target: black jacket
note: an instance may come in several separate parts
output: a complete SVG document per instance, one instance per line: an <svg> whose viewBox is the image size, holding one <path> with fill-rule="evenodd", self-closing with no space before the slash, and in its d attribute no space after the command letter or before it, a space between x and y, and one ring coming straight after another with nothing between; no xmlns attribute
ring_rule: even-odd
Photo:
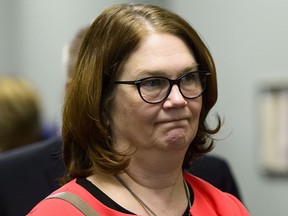
<svg viewBox="0 0 288 216"><path fill-rule="evenodd" d="M225 192L232 194L240 200L243 201L240 192L235 178L234 178L232 170L230 168L229 164L224 159L217 156L206 155L194 161L193 160L192 167L187 171L194 175L199 177L203 179L219 189Z"/></svg>
<svg viewBox="0 0 288 216"><path fill-rule="evenodd" d="M61 146L61 139L57 137L6 152L0 154L0 216L22 216L28 213L37 203L59 187L59 177L63 176L65 171L64 164L61 158L62 153Z"/></svg>

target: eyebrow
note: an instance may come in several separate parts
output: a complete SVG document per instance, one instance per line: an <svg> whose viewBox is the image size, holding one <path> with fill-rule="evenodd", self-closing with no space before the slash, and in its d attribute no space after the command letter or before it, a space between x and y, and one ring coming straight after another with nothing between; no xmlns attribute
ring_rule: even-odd
<svg viewBox="0 0 288 216"><path fill-rule="evenodd" d="M167 76L167 72L159 70L144 70L139 73L140 76L139 79L151 76L162 76L166 77ZM189 66L183 69L179 74L180 77L181 75L186 73L189 72L197 71L199 66L199 64L194 64L191 66Z"/></svg>

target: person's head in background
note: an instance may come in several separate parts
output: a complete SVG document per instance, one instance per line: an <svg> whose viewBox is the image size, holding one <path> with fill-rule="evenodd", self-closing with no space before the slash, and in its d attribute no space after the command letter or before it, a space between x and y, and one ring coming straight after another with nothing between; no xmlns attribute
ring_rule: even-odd
<svg viewBox="0 0 288 216"><path fill-rule="evenodd" d="M66 76L65 91L68 87L69 83L70 83L74 72L74 68L77 62L78 54L80 50L83 39L88 30L90 26L88 24L87 26L80 28L73 37L71 41L70 40L67 46L65 46L64 55L65 63L64 61Z"/></svg>
<svg viewBox="0 0 288 216"><path fill-rule="evenodd" d="M27 80L23 78L11 76L0 77L0 150L1 152L9 150L35 142L43 139L43 133L41 123L41 111L40 100L36 90L32 84Z"/></svg>
<svg viewBox="0 0 288 216"><path fill-rule="evenodd" d="M113 146L114 141L112 135L117 132L111 131L113 119L111 119L111 108L115 98L116 86L114 82L119 80L119 78L123 72L123 67L128 58L139 45L142 40L150 34L156 33L173 35L181 39L186 44L193 54L197 63L197 71L209 71L211 75L207 79L206 88L202 95L202 106L199 118L199 126L195 138L190 145L186 153L183 164L183 168L187 168L191 165L191 161L201 155L210 151L214 145L211 136L219 131L221 125L220 119L215 129L210 129L206 122L206 118L210 110L217 101L217 88L216 71L214 63L209 51L195 30L187 23L175 14L165 12L149 6L145 9L141 6L133 5L133 12L129 13L129 5L123 5L123 8L119 7L110 8L95 20L84 39L80 52L74 75L66 97L63 113L63 124L62 131L64 146L64 159L68 168L69 178L84 177L91 175L97 169L112 174L116 174L127 167L129 159L130 152L125 156L115 150ZM114 14L110 18L109 14ZM98 24L102 28L97 28Z"/></svg>

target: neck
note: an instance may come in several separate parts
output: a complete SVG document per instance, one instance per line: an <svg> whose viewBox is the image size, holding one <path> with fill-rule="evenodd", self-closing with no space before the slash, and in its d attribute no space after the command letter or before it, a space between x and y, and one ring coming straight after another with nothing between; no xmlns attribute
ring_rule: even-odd
<svg viewBox="0 0 288 216"><path fill-rule="evenodd" d="M165 164L158 160L159 164L155 163L156 159L151 162L151 157L147 160L140 163L139 158L133 157L127 169L118 175L133 192L157 215L163 215L167 216L182 215L188 205L187 195L185 191L185 187L183 181L183 176L181 168L182 163L177 166L173 164ZM116 202L130 211L143 216L154 215L146 209L124 186L117 181L115 177L108 174L104 175L104 174L99 173L87 178Z"/></svg>
<svg viewBox="0 0 288 216"><path fill-rule="evenodd" d="M168 188L172 188L176 186L181 184L183 178L182 171L180 170L174 170L169 173L156 173L149 171L145 170L145 172L137 172L140 170L135 168L131 169L128 168L125 172L119 175L121 178L125 179L126 182L130 184L135 184L135 186L139 185L139 186L153 190L160 190Z"/></svg>
<svg viewBox="0 0 288 216"><path fill-rule="evenodd" d="M146 211L147 215L151 215L155 216L160 215L166 215L170 214L173 215L177 215L183 213L187 206L191 207L190 196L189 190L187 184L183 178L183 177L179 178L176 182L172 184L168 187L163 187L163 185L159 188L147 188L147 186L144 186L137 182L133 179L126 173L122 173L121 175L116 175L115 178L133 197L142 207L144 211Z"/></svg>
<svg viewBox="0 0 288 216"><path fill-rule="evenodd" d="M145 154L145 151L141 151L141 154L136 152L131 158L128 166L125 171L128 176L136 182L144 186L151 188L164 187L168 187L176 183L179 179L182 179L182 166L184 155L180 154L179 152L175 152L171 153L167 152L162 153L156 152L155 155L151 151L147 151L150 153Z"/></svg>

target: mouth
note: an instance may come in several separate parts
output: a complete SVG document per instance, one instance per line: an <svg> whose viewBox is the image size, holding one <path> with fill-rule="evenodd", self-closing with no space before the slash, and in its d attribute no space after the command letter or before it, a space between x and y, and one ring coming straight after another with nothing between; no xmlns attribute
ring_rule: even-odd
<svg viewBox="0 0 288 216"><path fill-rule="evenodd" d="M162 124L167 123L180 123L184 121L187 121L187 118L178 118L176 119L169 119L158 122L160 123L164 123Z"/></svg>

